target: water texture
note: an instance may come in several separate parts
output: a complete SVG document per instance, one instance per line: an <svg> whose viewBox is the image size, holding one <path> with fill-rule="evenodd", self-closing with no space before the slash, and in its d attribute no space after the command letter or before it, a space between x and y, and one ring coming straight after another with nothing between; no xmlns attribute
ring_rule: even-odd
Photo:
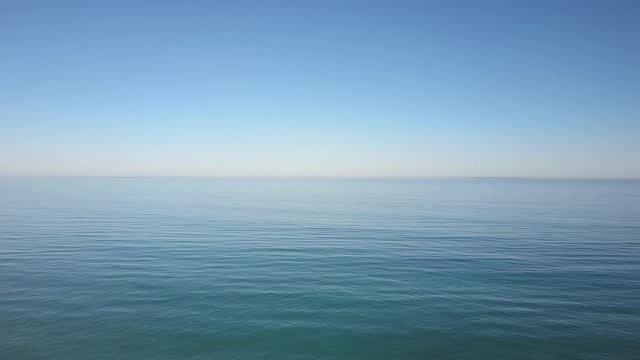
<svg viewBox="0 0 640 360"><path fill-rule="evenodd" d="M640 359L640 181L434 180L423 181L187 179L34 179L0 178L0 359Z"/></svg>

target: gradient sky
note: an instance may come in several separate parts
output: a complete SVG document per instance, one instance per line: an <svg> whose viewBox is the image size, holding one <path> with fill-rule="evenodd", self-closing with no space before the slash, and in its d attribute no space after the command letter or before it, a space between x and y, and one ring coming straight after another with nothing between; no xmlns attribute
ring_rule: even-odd
<svg viewBox="0 0 640 360"><path fill-rule="evenodd" d="M0 0L0 175L111 176L452 176L500 176L597 178L640 178L640 1L536 0L401 1L349 0L164 1L158 0Z"/></svg>

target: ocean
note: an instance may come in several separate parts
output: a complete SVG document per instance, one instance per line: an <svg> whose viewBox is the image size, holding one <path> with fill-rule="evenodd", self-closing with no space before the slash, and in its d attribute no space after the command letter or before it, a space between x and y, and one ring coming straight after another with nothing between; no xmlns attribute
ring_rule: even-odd
<svg viewBox="0 0 640 360"><path fill-rule="evenodd" d="M640 182L501 179L352 180L157 178L0 178L0 359L574 359L640 359Z"/></svg>

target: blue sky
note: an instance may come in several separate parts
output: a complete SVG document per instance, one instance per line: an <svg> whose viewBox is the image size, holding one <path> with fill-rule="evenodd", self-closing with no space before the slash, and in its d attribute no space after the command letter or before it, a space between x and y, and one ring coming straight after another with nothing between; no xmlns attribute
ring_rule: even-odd
<svg viewBox="0 0 640 360"><path fill-rule="evenodd" d="M504 176L580 178L640 178L640 1L537 0L395 1L302 0L220 1L104 0L0 0L0 175L111 176L322 176L337 177Z"/></svg>

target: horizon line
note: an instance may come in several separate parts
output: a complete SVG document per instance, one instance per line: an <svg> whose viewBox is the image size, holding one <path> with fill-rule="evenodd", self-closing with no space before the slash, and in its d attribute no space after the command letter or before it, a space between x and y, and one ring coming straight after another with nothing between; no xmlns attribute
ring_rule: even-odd
<svg viewBox="0 0 640 360"><path fill-rule="evenodd" d="M35 179L39 178L62 179L143 179L181 178L188 179L253 180L398 180L412 181L429 180L516 180L525 181L529 180L548 181L640 181L640 177L624 178L584 177L526 176L439 176L435 175L429 176L275 176L271 175L267 176L251 176L221 175L0 175L0 178L24 178Z"/></svg>

